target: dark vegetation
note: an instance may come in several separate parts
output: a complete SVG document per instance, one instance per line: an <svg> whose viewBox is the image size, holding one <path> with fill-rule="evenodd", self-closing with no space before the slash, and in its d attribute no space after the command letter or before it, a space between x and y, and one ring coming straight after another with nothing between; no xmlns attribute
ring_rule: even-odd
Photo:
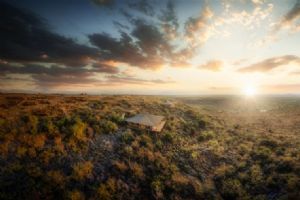
<svg viewBox="0 0 300 200"><path fill-rule="evenodd" d="M1 94L0 102L0 199L229 199L297 199L300 195L300 102L298 98L274 98L255 101L225 97L207 98L179 98L132 96L95 96L31 95ZM161 133L152 133L142 130L130 130L124 121L123 114L127 117L141 112L146 112L166 116L167 124ZM167 98L174 105L166 104Z"/></svg>

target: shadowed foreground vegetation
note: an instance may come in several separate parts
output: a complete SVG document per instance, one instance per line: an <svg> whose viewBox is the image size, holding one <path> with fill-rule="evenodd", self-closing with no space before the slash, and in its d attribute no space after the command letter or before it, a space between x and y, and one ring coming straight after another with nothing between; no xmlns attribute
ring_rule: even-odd
<svg viewBox="0 0 300 200"><path fill-rule="evenodd" d="M229 199L299 199L300 192L300 99L295 97L271 97L255 100L232 97L179 98L144 96L83 96L0 94L0 199ZM146 131L128 129L122 115L129 116L145 112L165 116L167 120L166 126L161 133L151 133Z"/></svg>

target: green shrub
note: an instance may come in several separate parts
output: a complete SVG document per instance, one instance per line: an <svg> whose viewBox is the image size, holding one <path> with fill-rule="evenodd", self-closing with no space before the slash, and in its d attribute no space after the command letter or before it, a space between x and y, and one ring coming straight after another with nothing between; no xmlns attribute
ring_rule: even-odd
<svg viewBox="0 0 300 200"><path fill-rule="evenodd" d="M250 173L251 183L256 186L258 186L262 183L263 179L263 173L260 166L258 165L253 165L250 169Z"/></svg>
<svg viewBox="0 0 300 200"><path fill-rule="evenodd" d="M207 141L211 139L215 138L216 135L213 131L209 130L210 131L205 131L201 132L201 133L198 137L198 141L200 142Z"/></svg>
<svg viewBox="0 0 300 200"><path fill-rule="evenodd" d="M110 120L118 124L122 123L124 120L124 119L121 114L120 114L113 112L112 114L111 112L109 119L110 117Z"/></svg>
<svg viewBox="0 0 300 200"><path fill-rule="evenodd" d="M163 135L162 140L166 143L168 143L173 144L175 139L175 134L171 132L167 132Z"/></svg>
<svg viewBox="0 0 300 200"><path fill-rule="evenodd" d="M161 150L163 147L163 142L161 140L157 140L155 144L155 147Z"/></svg>
<svg viewBox="0 0 300 200"><path fill-rule="evenodd" d="M52 120L48 118L43 118L45 119L40 120L39 126L40 132L44 132L49 134L51 135L56 132L56 128L57 129L55 125L53 124Z"/></svg>
<svg viewBox="0 0 300 200"><path fill-rule="evenodd" d="M152 147L153 146L152 141L152 139L147 135L143 134L142 136L141 134L140 141L140 146L148 147Z"/></svg>
<svg viewBox="0 0 300 200"><path fill-rule="evenodd" d="M252 150L251 156L256 160L260 160L264 162L269 160L270 157L272 153L270 149L262 146L258 148L253 151Z"/></svg>
<svg viewBox="0 0 300 200"><path fill-rule="evenodd" d="M221 191L222 197L226 200L242 199L246 199L247 195L238 179L227 179L225 180L224 180L222 184Z"/></svg>
<svg viewBox="0 0 300 200"><path fill-rule="evenodd" d="M130 144L134 139L134 137L132 131L128 129L129 130L124 131L126 132L122 134L121 137L121 141L127 144Z"/></svg>
<svg viewBox="0 0 300 200"><path fill-rule="evenodd" d="M206 128L208 123L207 124L207 119L206 119L202 117L198 117L197 121L198 120L197 122L198 128L203 129L205 129Z"/></svg>
<svg viewBox="0 0 300 200"><path fill-rule="evenodd" d="M158 198L163 198L163 196L164 184L157 178L155 178L151 183L151 188L153 192L155 197Z"/></svg>
<svg viewBox="0 0 300 200"><path fill-rule="evenodd" d="M32 134L37 134L38 130L38 124L39 122L38 117L37 117L34 115L27 115L23 117L23 121L25 122L29 132Z"/></svg>
<svg viewBox="0 0 300 200"><path fill-rule="evenodd" d="M102 129L103 127L104 132L110 134L116 132L118 129L117 123L116 125L114 122L107 120L108 121L103 121L101 125Z"/></svg>
<svg viewBox="0 0 300 200"><path fill-rule="evenodd" d="M287 158L284 158L280 159L278 163L277 164L276 171L280 173L289 173L293 171L293 168L294 164L291 158L285 157Z"/></svg>

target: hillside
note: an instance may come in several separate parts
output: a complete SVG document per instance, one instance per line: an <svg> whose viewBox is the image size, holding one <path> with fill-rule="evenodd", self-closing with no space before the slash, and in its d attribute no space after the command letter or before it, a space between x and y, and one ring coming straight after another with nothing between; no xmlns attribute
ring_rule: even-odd
<svg viewBox="0 0 300 200"><path fill-rule="evenodd" d="M255 101L231 97L184 97L140 96L92 96L84 95L0 94L0 199L297 199L300 195L300 101L297 97L281 98L271 97ZM138 113L148 113L166 116L167 122L161 133L153 133L143 130L130 129L121 116L129 117Z"/></svg>

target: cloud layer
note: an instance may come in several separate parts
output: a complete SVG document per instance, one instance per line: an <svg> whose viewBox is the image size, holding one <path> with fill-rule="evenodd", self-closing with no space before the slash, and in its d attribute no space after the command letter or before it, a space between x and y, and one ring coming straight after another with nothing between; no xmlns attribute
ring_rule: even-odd
<svg viewBox="0 0 300 200"><path fill-rule="evenodd" d="M223 62L219 60L211 60L206 63L199 66L200 69L204 69L216 72L221 70L223 66Z"/></svg>
<svg viewBox="0 0 300 200"><path fill-rule="evenodd" d="M299 65L300 65L300 58L296 56L292 55L286 55L284 56L274 57L266 59L257 63L252 64L248 66L241 68L237 71L241 72L267 72L279 67L287 65L293 62Z"/></svg>
<svg viewBox="0 0 300 200"><path fill-rule="evenodd" d="M160 24L153 24L143 19L131 18L130 22L133 28L130 33L120 30L126 26L118 23L121 37L117 39L112 37L107 33L96 33L88 35L90 44L80 44L73 39L53 32L48 25L46 20L40 17L33 12L15 7L5 2L0 2L0 62L0 73L3 81L8 80L11 74L30 75L32 79L37 86L45 86L54 87L65 84L86 84L90 83L97 84L113 85L122 83L125 84L143 84L156 83L158 84L169 83L169 81L157 80L144 80L127 76L121 72L115 63L123 63L129 66L145 69L157 69L171 61L175 63L177 59L171 59L175 54L173 47L169 44L166 34L171 34L171 26L175 25L174 10L172 4L168 4L166 13L161 16L161 23L168 29L168 33L165 33L159 29ZM146 13L150 14L148 10L147 1L141 1L138 3L132 3L127 5L134 9L139 9ZM115 1L97 1L93 3L105 6L112 6ZM119 74L112 76L105 76L105 74ZM102 79L94 77L98 75L102 75ZM171 25L167 27L170 22Z"/></svg>
<svg viewBox="0 0 300 200"><path fill-rule="evenodd" d="M258 72L264 73L275 72L279 68L288 70L283 66L300 65L300 59L293 42L298 40L294 38L290 39L284 33L296 33L300 27L300 0L295 0L288 6L284 6L285 11L279 13L278 8L282 3L263 0L239 1L223 0L221 5L205 0L189 2L166 0L130 0L126 1L118 0L92 0L75 4L79 6L87 6L75 14L69 11L57 16L41 11L39 7L32 6L33 10L26 10L23 4L5 0L0 2L0 77L1 85L13 84L13 80L28 82L38 88L74 87L81 86L88 87L115 86L120 88L126 85L149 85L155 87L164 84L182 83L181 88L188 84L198 81L208 74L202 70L210 70L215 77L229 76L233 75L235 79L244 79L240 77L254 76L245 73ZM278 37L285 37L288 42L278 48L261 50L256 47L269 42L278 43ZM68 19L72 22L78 21L79 29L75 31L70 28L61 27L69 24ZM260 61L253 63L253 59L258 55L264 55ZM223 69L224 63L233 63L234 60L240 60L232 66L228 65ZM68 3L53 1L53 5L61 6ZM216 89L223 80L216 80ZM60 18L64 23L57 22ZM207 84L205 89L212 87ZM36 13L42 13L43 18ZM195 78L189 80L190 75ZM241 67L236 70L237 65ZM185 67L192 69L181 69Z"/></svg>

